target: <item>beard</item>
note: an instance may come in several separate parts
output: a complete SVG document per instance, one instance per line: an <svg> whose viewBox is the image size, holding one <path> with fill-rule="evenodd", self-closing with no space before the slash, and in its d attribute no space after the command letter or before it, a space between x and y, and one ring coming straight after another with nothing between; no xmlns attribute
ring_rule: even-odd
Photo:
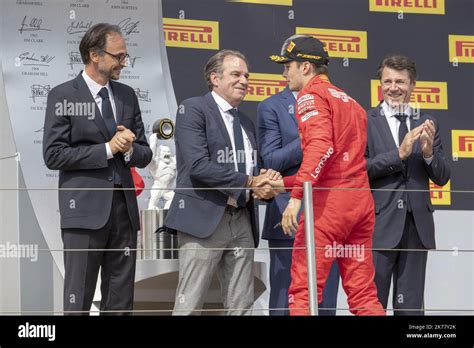
<svg viewBox="0 0 474 348"><path fill-rule="evenodd" d="M103 67L99 66L99 73L108 80L117 80L120 78L121 68L112 68L106 69Z"/></svg>

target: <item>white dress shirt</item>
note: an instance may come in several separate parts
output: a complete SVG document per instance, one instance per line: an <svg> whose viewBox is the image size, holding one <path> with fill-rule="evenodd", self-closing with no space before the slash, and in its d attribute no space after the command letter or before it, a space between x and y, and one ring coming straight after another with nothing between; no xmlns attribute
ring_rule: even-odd
<svg viewBox="0 0 474 348"><path fill-rule="evenodd" d="M88 76L84 69L82 73L82 77L83 77L97 105L100 112L102 112L101 105L102 107L102 97L98 94L103 87L107 88L112 108L115 121L117 122L116 109L113 92L109 82L104 86L101 85ZM113 159L113 154L109 144L105 143L107 159ZM127 163L132 155L133 146L129 151L124 154L124 158Z"/></svg>
<svg viewBox="0 0 474 348"><path fill-rule="evenodd" d="M234 116L228 111L234 108L223 98L213 91L211 94L217 104L222 118L225 124L227 132L231 140L232 148L232 153L236 154L235 148L235 144L233 130L233 122ZM252 175L254 166L255 166L253 156L253 149L250 141L245 131L241 125L244 143L245 156L246 164L246 175ZM235 199L229 196L228 202L226 202L230 205L237 206L237 203ZM238 171L237 156L234 155L233 158L234 163L235 171ZM249 197L249 193L247 189L246 197L248 202Z"/></svg>
<svg viewBox="0 0 474 348"><path fill-rule="evenodd" d="M393 108L384 101L381 105L385 116L386 116L388 124L394 140L397 147L400 147L399 140L399 130L401 123L395 116L400 113L400 107ZM412 115L412 108L407 105L402 113L408 115ZM410 117L406 117L406 122L409 132L411 129L411 121ZM434 156L432 156L428 158L423 157L425 161L429 166Z"/></svg>

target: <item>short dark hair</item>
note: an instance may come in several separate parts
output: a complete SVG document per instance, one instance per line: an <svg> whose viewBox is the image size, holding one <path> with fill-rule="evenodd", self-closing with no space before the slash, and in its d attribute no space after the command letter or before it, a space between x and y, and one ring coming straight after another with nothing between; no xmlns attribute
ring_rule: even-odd
<svg viewBox="0 0 474 348"><path fill-rule="evenodd" d="M247 58L241 52L234 50L223 49L218 52L209 59L204 68L204 77L209 91L212 91L214 87L211 80L211 74L214 73L221 75L223 71L223 63L224 59L228 56L233 56L242 59L246 64L249 69L249 64Z"/></svg>
<svg viewBox="0 0 474 348"><path fill-rule="evenodd" d="M328 65L324 64L317 64L313 62L309 62L309 60L308 63L310 63L313 68L313 71L318 75L323 74L329 76L329 70ZM297 60L297 62L298 68L303 62L298 62Z"/></svg>
<svg viewBox="0 0 474 348"><path fill-rule="evenodd" d="M382 76L383 69L386 67L399 71L407 70L410 78L411 82L417 81L417 74L416 65L414 61L403 55L399 54L392 54L394 55L389 55L384 58L380 63L377 72L377 78L380 80Z"/></svg>
<svg viewBox="0 0 474 348"><path fill-rule="evenodd" d="M80 52L83 63L86 65L90 63L90 57L89 55L90 51L97 50L101 56L104 54L103 50L105 49L107 36L112 33L116 33L122 35L120 27L116 25L112 25L107 23L98 23L93 26L86 32L81 41L79 47Z"/></svg>

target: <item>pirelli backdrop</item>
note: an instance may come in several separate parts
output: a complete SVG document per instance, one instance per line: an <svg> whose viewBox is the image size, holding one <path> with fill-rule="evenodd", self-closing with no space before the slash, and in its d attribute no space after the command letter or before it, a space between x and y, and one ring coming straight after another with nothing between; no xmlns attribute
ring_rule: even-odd
<svg viewBox="0 0 474 348"><path fill-rule="evenodd" d="M375 72L379 61L388 53L402 53L416 61L419 77L411 100L420 104L423 111L437 117L446 156L451 159L452 174L450 182L443 189L455 192L431 192L432 203L439 209L474 210L474 194L459 191L472 191L474 187L474 0L228 0L163 0L164 31L174 91L178 102L192 96L205 94L207 89L203 79L202 69L208 58L220 49L235 49L244 53L250 61L250 84L247 97L240 108L255 120L258 102L282 90L286 85L282 75L282 67L269 61L268 56L279 52L284 39L296 33L311 34L326 43L331 57L330 80L343 89L367 109L375 107L382 98ZM442 189L431 183L431 189Z"/></svg>

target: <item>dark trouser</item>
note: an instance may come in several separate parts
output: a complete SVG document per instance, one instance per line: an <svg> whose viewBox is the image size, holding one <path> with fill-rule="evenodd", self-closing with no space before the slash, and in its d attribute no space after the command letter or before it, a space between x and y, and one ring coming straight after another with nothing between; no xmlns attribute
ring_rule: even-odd
<svg viewBox="0 0 474 348"><path fill-rule="evenodd" d="M378 297L384 308L387 308L388 299L392 277L393 275L393 301L394 315L424 315L424 292L427 257L427 251L374 251L373 255L376 273L375 280L378 292ZM418 235L412 213L407 213L403 234L400 242L395 249L425 249ZM404 309L420 309L418 310L402 310Z"/></svg>
<svg viewBox="0 0 474 348"><path fill-rule="evenodd" d="M270 309L269 314L272 316L280 316L289 315L288 291L291 281L291 273L290 275L292 256L292 249L271 249L274 248L289 248L293 247L293 240L280 240L275 239L267 241L270 249L270 296L269 305ZM336 308L337 302L337 296L339 284L339 271L336 261L332 266L323 291L323 301L318 306L322 308ZM319 309L319 316L334 316L337 311L332 309Z"/></svg>
<svg viewBox="0 0 474 348"><path fill-rule="evenodd" d="M129 218L125 198L122 190L114 191L111 213L108 221L103 228L97 230L77 229L62 229L62 237L65 249L124 249L124 251L64 251L65 270L64 291L64 311L84 311L84 313L64 313L68 314L78 314L87 315L91 307L96 286L99 269L101 267L101 302L100 311L115 310L133 310L133 305L136 252L128 249L136 249L137 241L137 231L133 231ZM103 314L112 314L126 315L131 313L126 312L102 313Z"/></svg>

